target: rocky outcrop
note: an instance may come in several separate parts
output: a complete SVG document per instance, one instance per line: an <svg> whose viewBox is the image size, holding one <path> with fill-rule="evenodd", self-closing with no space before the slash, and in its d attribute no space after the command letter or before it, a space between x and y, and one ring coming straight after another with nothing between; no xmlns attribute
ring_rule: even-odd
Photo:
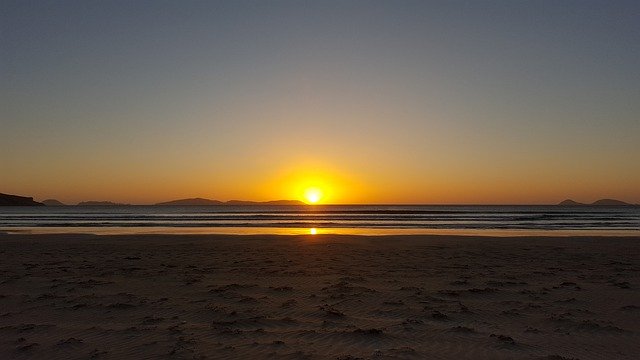
<svg viewBox="0 0 640 360"><path fill-rule="evenodd" d="M34 201L32 197L28 197L6 194L0 193L0 206L44 206L44 204L39 202Z"/></svg>

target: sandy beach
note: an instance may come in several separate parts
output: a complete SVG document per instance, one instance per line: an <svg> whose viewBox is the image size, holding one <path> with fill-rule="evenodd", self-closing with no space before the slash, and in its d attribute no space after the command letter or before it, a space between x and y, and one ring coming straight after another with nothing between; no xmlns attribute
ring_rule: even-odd
<svg viewBox="0 0 640 360"><path fill-rule="evenodd" d="M18 359L358 359L632 359L640 353L640 237L566 237L508 238L435 236L348 236L328 235L274 236L180 235L0 235L0 359Z"/></svg>

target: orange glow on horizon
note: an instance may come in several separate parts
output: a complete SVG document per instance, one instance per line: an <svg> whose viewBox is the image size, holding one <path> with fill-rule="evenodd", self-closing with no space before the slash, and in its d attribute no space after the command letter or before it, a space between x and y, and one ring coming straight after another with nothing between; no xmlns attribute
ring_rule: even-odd
<svg viewBox="0 0 640 360"><path fill-rule="evenodd" d="M568 176L539 172L542 178L537 178L523 169L518 174L502 175L472 167L446 169L440 172L426 172L415 164L396 162L390 170L369 171L343 159L328 158L322 159L306 154L285 158L258 171L250 168L226 172L216 168L200 172L150 172L138 176L133 169L110 175L105 167L84 176L70 169L57 177L66 181L50 181L47 189L37 184L43 177L34 177L17 185L6 187L5 193L34 197L36 201L53 198L69 205L91 200L133 204L153 204L159 202L198 197L222 201L235 200L265 201L276 200L299 200L311 205L349 204L555 204L567 198L582 202L592 202L601 198L612 198L637 204L635 181L629 180L614 189L610 188L606 175L590 177L599 181L595 185L577 184ZM163 177L163 182L150 180ZM110 182L98 182L108 177Z"/></svg>
<svg viewBox="0 0 640 360"><path fill-rule="evenodd" d="M339 164L327 165L316 160L304 159L296 159L299 165L275 168L273 173L266 175L267 181L260 187L258 196L262 198L274 197L284 199L295 199L300 200L310 205L315 204L333 204L367 202L368 188L359 181L355 181L354 177L349 172L344 170L347 166Z"/></svg>

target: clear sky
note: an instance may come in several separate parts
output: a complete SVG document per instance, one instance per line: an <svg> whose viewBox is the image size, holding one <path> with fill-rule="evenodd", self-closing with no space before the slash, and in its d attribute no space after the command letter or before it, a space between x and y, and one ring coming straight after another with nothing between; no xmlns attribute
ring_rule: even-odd
<svg viewBox="0 0 640 360"><path fill-rule="evenodd" d="M87 200L151 203L185 197L264 200L301 197L306 187L319 187L328 203L554 203L567 198L588 202L605 196L640 203L640 1L241 1L2 1L0 5L0 192L56 199L70 203Z"/></svg>

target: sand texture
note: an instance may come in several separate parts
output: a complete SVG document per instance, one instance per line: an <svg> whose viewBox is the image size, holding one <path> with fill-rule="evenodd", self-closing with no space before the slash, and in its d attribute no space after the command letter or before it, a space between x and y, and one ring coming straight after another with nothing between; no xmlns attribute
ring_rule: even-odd
<svg viewBox="0 0 640 360"><path fill-rule="evenodd" d="M323 235L313 236L136 235L118 236L68 235L0 235L0 359L437 359L633 359L640 353L640 238L490 238L445 236L373 237Z"/></svg>

